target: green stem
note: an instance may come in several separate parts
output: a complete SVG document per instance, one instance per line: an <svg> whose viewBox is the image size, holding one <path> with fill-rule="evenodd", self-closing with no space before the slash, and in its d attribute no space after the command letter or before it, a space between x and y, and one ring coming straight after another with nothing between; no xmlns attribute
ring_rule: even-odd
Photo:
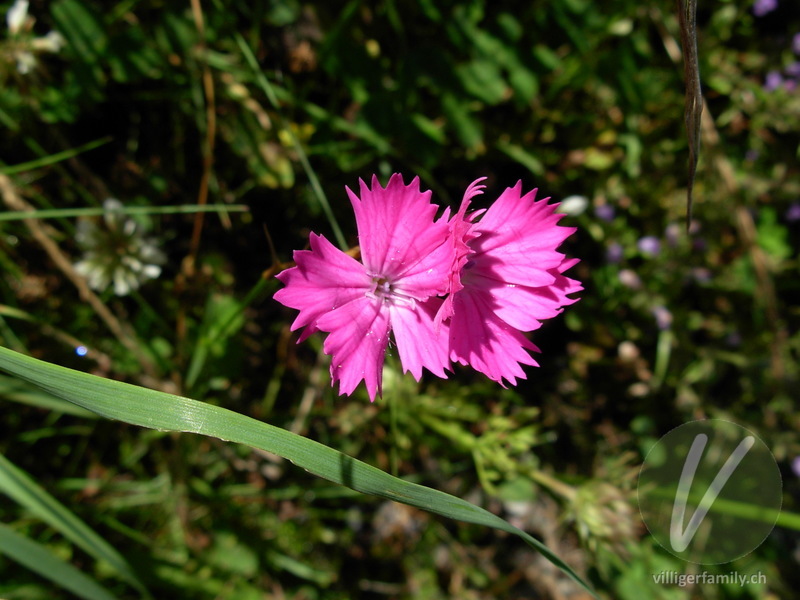
<svg viewBox="0 0 800 600"><path fill-rule="evenodd" d="M743 502L718 497L708 509L712 512L726 514L754 521L769 523L775 523L775 525L795 530L800 530L800 514L784 511L763 506L758 506ZM675 501L675 489L654 488L648 491L646 495L670 501ZM693 493L688 496L688 500L694 505L699 505L702 499L699 494Z"/></svg>
<svg viewBox="0 0 800 600"><path fill-rule="evenodd" d="M27 171L46 166L69 159L79 154L93 149L111 142L112 138L110 136L89 142L81 146L56 153L34 160L10 166L0 166L0 174L7 175L12 175L21 172Z"/></svg>
<svg viewBox="0 0 800 600"><path fill-rule="evenodd" d="M660 332L658 339L656 353L656 357L654 369L654 374L651 383L652 389L657 390L662 384L666 375L671 353L671 348L673 337L671 329L665 329Z"/></svg>
<svg viewBox="0 0 800 600"><path fill-rule="evenodd" d="M566 500L570 501L574 499L577 492L574 488L541 471L535 470L527 473L532 479L552 492L562 497Z"/></svg>
<svg viewBox="0 0 800 600"><path fill-rule="evenodd" d="M397 444L398 440L397 425L397 408L396 395L397 389L393 389L389 395L388 402L389 406L390 418L391 448L390 446L390 471L392 475L397 476L398 474L398 451Z"/></svg>
<svg viewBox="0 0 800 600"><path fill-rule="evenodd" d="M178 205L180 206L148 207L143 206L135 207L124 207L119 210L120 213L127 215L143 214L147 215L162 214L189 214L201 212L246 212L250 209L245 205L207 205L203 206L193 205ZM42 219L83 217L104 215L107 211L101 207L87 207L83 208L57 209L44 209L32 211L12 211L0 213L0 221L9 221L27 219Z"/></svg>

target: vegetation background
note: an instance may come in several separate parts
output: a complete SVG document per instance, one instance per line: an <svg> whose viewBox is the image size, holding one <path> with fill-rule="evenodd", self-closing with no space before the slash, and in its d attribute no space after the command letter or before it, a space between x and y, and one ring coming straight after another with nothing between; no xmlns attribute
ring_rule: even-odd
<svg viewBox="0 0 800 600"><path fill-rule="evenodd" d="M684 232L688 150L684 128L682 68L675 6L659 0L467 1L400 0L204 2L33 0L23 21L10 19L0 41L0 250L0 338L2 345L54 363L218 404L323 442L368 463L485 506L542 539L608 598L787 598L799 586L800 535L791 527L777 527L755 553L710 572L764 572L767 584L679 587L654 584L652 573L688 568L657 545L643 527L634 496L638 468L654 440L681 423L700 418L728 418L756 432L772 450L784 476L784 511L800 511L800 415L797 410L800 343L800 136L800 4L786 0L701 3L698 16L700 65L706 100L692 228ZM212 439L145 430L95 418L9 377L0 376L2 472L26 474L123 555L146 592L37 517L0 477L0 529L36 542L119 597L329 599L366 598L580 598L572 581L514 537L360 495L313 477L279 458ZM279 285L272 275L306 244L310 230L356 244L354 221L343 189L375 173L385 181L392 172L419 177L441 205L457 203L469 182L487 175L486 203L516 180L572 207L562 222L579 228L563 249L582 262L570 272L585 285L581 301L534 334L541 366L508 390L462 368L445 381L426 376L420 384L388 370L385 398L371 405L362 389L348 399L332 391L319 336L297 346L289 327L293 315L270 298ZM14 562L0 547L0 598L73 598L59 586ZM168 207L210 205L211 213ZM36 220L14 213L38 210Z"/></svg>

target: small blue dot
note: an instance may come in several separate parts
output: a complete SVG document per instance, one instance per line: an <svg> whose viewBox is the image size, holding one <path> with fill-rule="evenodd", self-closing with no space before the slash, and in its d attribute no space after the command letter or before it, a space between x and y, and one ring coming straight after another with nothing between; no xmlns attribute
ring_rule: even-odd
<svg viewBox="0 0 800 600"><path fill-rule="evenodd" d="M88 353L88 349L85 346L81 345L76 348L75 351L78 356L84 356Z"/></svg>

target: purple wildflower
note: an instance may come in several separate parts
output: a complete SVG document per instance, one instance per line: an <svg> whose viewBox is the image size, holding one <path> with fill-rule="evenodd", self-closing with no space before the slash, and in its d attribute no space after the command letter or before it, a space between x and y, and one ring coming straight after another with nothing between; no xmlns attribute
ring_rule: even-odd
<svg viewBox="0 0 800 600"><path fill-rule="evenodd" d="M790 205L785 214L786 221L791 222L795 222L800 221L800 203L796 202Z"/></svg>
<svg viewBox="0 0 800 600"><path fill-rule="evenodd" d="M753 5L753 14L758 17L761 17L773 11L777 8L778 4L778 0L756 0Z"/></svg>
<svg viewBox="0 0 800 600"><path fill-rule="evenodd" d="M608 262L614 264L619 263L622 259L624 255L624 250L621 244L615 242L610 244L606 252L606 258Z"/></svg>
<svg viewBox="0 0 800 600"><path fill-rule="evenodd" d="M672 314L665 306L660 305L653 308L651 312L655 317L658 329L663 331L670 328L673 320Z"/></svg>
<svg viewBox="0 0 800 600"><path fill-rule="evenodd" d="M672 249L678 246L684 234L684 227L683 227L677 223L671 223L666 227L665 232L665 238L668 244Z"/></svg>
<svg viewBox="0 0 800 600"><path fill-rule="evenodd" d="M661 243L659 239L654 236L646 236L637 241L637 247L642 254L649 256L655 256L659 254L661 247Z"/></svg>
<svg viewBox="0 0 800 600"><path fill-rule="evenodd" d="M772 70L767 73L764 84L763 89L768 92L773 91L777 89L783 85L784 79L782 75L778 70Z"/></svg>
<svg viewBox="0 0 800 600"><path fill-rule="evenodd" d="M785 68L785 73L792 77L800 77L800 62L794 62Z"/></svg>
<svg viewBox="0 0 800 600"><path fill-rule="evenodd" d="M610 222L614 219L615 215L615 210L613 206L609 204L601 204L603 205L596 206L594 210L595 216L599 219L606 222Z"/></svg>

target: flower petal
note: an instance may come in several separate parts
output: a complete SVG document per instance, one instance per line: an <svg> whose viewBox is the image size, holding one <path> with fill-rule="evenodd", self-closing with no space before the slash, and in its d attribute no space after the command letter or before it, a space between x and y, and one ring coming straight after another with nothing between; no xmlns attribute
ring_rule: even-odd
<svg viewBox="0 0 800 600"><path fill-rule="evenodd" d="M16 0L7 13L6 17L8 30L12 36L19 32L27 19L29 4L29 0Z"/></svg>
<svg viewBox="0 0 800 600"><path fill-rule="evenodd" d="M521 194L521 182L514 187L506 189L487 211L476 225L474 231L480 235L470 245L474 252L470 259L474 262L476 272L509 283L535 287L552 284L555 278L548 271L558 267L564 260L564 255L555 250L576 228L557 226L558 221L564 216L554 213L558 204L548 205L547 198L535 202L536 189L526 195Z"/></svg>
<svg viewBox="0 0 800 600"><path fill-rule="evenodd" d="M459 210L448 223L448 243L453 249L452 262L445 292L448 294L436 315L434 323L438 330L442 322L450 318L453 313L453 302L454 294L463 288L461 280L461 273L468 261L469 255L473 253L470 243L478 234L474 232L475 226L472 222L484 210L476 211L467 216L466 212L470 204L471 198L482 193L486 186L481 183L487 177L483 177L472 182L465 192ZM446 211L445 217L450 214Z"/></svg>
<svg viewBox="0 0 800 600"><path fill-rule="evenodd" d="M320 317L342 305L364 296L372 287L371 279L367 274L363 265L334 246L322 236L312 233L310 237L311 250L295 251L294 258L297 266L284 271L276 276L286 286L274 295L275 299L286 306L301 311L291 326L292 331L307 326L297 342L302 341L319 329L316 322Z"/></svg>
<svg viewBox="0 0 800 600"><path fill-rule="evenodd" d="M512 327L522 331L531 331L539 328L542 321L556 316L561 313L564 307L577 301L577 298L569 298L570 294L578 292L583 289L579 282L569 278L559 272L574 264L573 261L565 261L567 267L551 269L546 273L552 277L552 283L536 287L517 284L511 284L491 278L474 275L469 278L469 285L472 292L485 294L494 306L493 314Z"/></svg>
<svg viewBox="0 0 800 600"><path fill-rule="evenodd" d="M350 395L363 379L372 402L381 391L382 371L388 339L389 325L389 311L384 309L384 304L380 299L362 297L346 304L335 310L328 312L317 320L317 325L320 330L330 332L323 345L324 352L332 357L330 370L333 384L339 381L339 393Z"/></svg>
<svg viewBox="0 0 800 600"><path fill-rule="evenodd" d="M448 378L443 370L450 367L449 350L449 331L447 326L436 328L434 324L434 316L442 301L437 298L433 298L423 304L418 302L414 308L402 305L393 305L390 309L391 326L404 372L411 372L418 382L421 378L423 366L439 377Z"/></svg>
<svg viewBox="0 0 800 600"><path fill-rule="evenodd" d="M481 232L487 231L496 233L491 245L484 244L482 250L487 251L495 247L511 244L532 249L544 249L557 247L560 243L575 231L575 227L556 227L557 222L564 216L555 212L558 204L547 204L549 198L535 199L537 188L523 195L521 181L512 188L507 188L483 215L477 228Z"/></svg>
<svg viewBox="0 0 800 600"><path fill-rule="evenodd" d="M536 365L527 350L538 350L521 332L537 329L543 320L557 315L565 305L575 302L569 295L582 289L579 283L561 274L578 261L567 260L556 249L575 229L556 225L562 215L555 214L556 205L547 205L547 199L535 201L536 190L524 195L520 182L515 187L506 189L469 232L478 235L467 243L473 251L460 274L462 289L451 296L453 311L450 323L451 359L469 365L502 384L504 379L515 385L517 377L525 378L521 364Z"/></svg>
<svg viewBox="0 0 800 600"><path fill-rule="evenodd" d="M442 292L449 264L450 250L444 245L447 238L447 225L443 220L433 221L438 207L430 203L431 191L420 192L418 177L406 187L400 174L393 174L384 190L374 176L372 180L372 190L360 180L360 198L348 188L348 193L356 216L362 260L368 274L391 280L393 288L420 301Z"/></svg>
<svg viewBox="0 0 800 600"><path fill-rule="evenodd" d="M516 386L516 378L527 378L519 364L538 365L526 350L538 351L537 347L521 333L507 324L494 314L495 307L490 297L478 290L475 294L471 288L466 287L454 297L454 312L450 324L450 343L451 359L462 364L468 364L491 379L497 381L502 385L504 379Z"/></svg>

